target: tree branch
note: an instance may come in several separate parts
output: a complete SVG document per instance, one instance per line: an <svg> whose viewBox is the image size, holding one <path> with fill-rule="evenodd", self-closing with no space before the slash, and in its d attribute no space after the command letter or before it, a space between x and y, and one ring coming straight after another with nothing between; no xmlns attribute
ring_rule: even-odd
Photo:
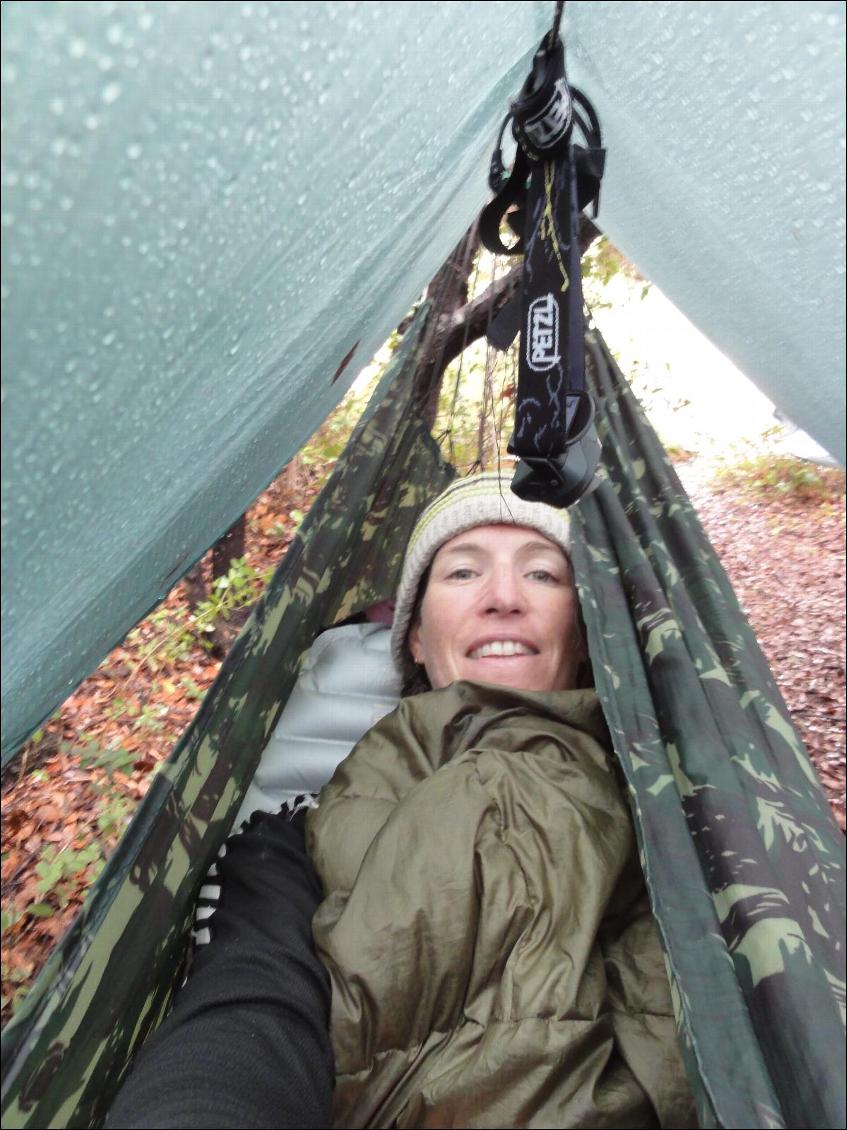
<svg viewBox="0 0 847 1130"><path fill-rule="evenodd" d="M517 291L522 275L522 261L506 275L496 280L479 296L459 309L439 315L435 335L442 353L442 367L444 368L462 352L466 346L477 340L487 332L490 324ZM581 215L578 237L580 242L580 254L584 255L589 246L602 233L586 215Z"/></svg>

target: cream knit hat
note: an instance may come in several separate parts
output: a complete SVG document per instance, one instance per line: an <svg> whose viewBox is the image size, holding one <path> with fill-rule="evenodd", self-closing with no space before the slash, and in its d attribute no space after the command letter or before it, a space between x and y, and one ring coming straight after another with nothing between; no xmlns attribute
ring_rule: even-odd
<svg viewBox="0 0 847 1130"><path fill-rule="evenodd" d="M534 528L569 554L570 538L570 520L567 512L541 503L522 500L510 491L510 475L491 472L456 480L423 511L412 533L407 549L397 595L392 627L391 650L395 662L401 670L406 649L406 640L421 580L439 548L458 534L477 526L503 524Z"/></svg>

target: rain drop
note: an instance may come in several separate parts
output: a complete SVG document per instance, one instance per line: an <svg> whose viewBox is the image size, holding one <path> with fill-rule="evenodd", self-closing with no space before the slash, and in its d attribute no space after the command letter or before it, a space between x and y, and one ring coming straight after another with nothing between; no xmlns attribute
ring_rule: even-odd
<svg viewBox="0 0 847 1130"><path fill-rule="evenodd" d="M115 331L109 331L102 339L102 344L107 347L111 346L115 342L117 335Z"/></svg>

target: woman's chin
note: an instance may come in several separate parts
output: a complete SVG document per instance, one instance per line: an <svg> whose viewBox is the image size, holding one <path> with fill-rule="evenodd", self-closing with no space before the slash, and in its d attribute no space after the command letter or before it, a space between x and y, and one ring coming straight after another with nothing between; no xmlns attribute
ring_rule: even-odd
<svg viewBox="0 0 847 1130"><path fill-rule="evenodd" d="M472 681L502 686L517 690L544 691L551 689L551 677L549 672L542 669L535 656L522 656L496 657L492 656L477 660L470 660L464 665L460 678Z"/></svg>

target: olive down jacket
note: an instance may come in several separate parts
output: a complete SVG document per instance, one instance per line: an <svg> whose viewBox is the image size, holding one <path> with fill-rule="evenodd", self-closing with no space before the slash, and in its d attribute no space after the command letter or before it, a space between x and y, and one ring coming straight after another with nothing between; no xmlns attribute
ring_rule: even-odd
<svg viewBox="0 0 847 1130"><path fill-rule="evenodd" d="M332 979L332 1034L336 1060L335 1125L349 1127L683 1127L697 1125L677 1046L662 951L640 871L630 819L607 747L605 724L594 691L535 693L463 682L405 700L366 735L337 770L308 819L307 844L327 896L313 920L314 940Z"/></svg>

